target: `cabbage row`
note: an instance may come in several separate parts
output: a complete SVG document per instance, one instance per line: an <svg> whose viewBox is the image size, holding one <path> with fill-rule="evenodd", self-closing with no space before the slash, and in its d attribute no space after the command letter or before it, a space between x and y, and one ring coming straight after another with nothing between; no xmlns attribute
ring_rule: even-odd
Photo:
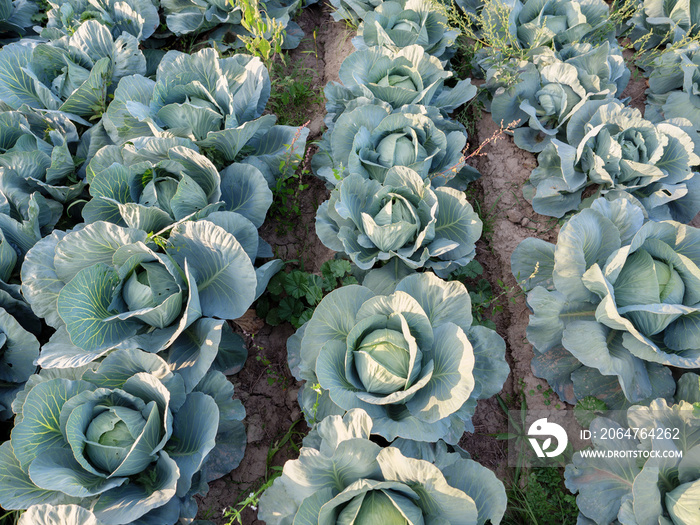
<svg viewBox="0 0 700 525"><path fill-rule="evenodd" d="M0 446L0 505L5 510L29 509L21 519L25 523L173 524L194 519L198 510L194 496L207 493L208 483L238 467L245 450L244 409L226 376L241 370L247 356L246 344L227 322L244 315L282 266L258 232L272 203L272 189L304 151L308 129L276 125L276 116L264 113L271 89L268 71L260 59L240 53L223 59L213 47L192 54L158 49L167 28L175 34L238 31L241 13L238 4L119 2L50 2L46 26L28 30L26 22L37 10L32 2L6 2L4 32L10 38L36 32L42 36L5 43L0 54L0 419L15 419L10 438ZM288 16L299 4L268 3L267 10L289 25L289 43L299 36ZM159 6L167 17L161 27Z"/></svg>
<svg viewBox="0 0 700 525"><path fill-rule="evenodd" d="M672 369L700 369L700 230L687 224L700 212L699 164L700 144L695 81L697 43L693 41L697 3L642 1L622 28L611 23L607 5L601 1L513 1L463 6L484 32L508 44L508 48L487 48L477 53L476 62L485 76L493 121L512 129L516 146L539 155L524 192L537 213L564 219L555 244L529 237L511 254L512 273L527 294L527 303L532 312L526 336L534 348L533 373L546 380L562 401L572 404L593 396L603 401L607 408L627 411L620 421L597 417L591 424L593 449L611 454L595 459L577 451L565 474L566 486L578 495L579 523L611 524L672 523L677 525L697 522L698 480L698 376L690 372L680 377ZM667 48L639 60L649 78L645 116L621 97L630 76L614 37L624 30L637 48L644 50L667 44ZM619 439L605 440L602 429L612 430Z"/></svg>
<svg viewBox="0 0 700 525"><path fill-rule="evenodd" d="M325 296L309 319L287 342L291 373L303 384L299 394L301 408L312 429L297 460L286 462L283 473L261 497L259 517L269 524L368 523L500 523L506 507L505 489L490 471L476 464L456 445L465 431L475 431L471 419L478 401L499 393L509 372L503 339L493 330L473 324L469 292L460 282L442 280L472 260L483 225L462 191L479 174L465 163L466 129L447 115L477 95L468 78L448 87L444 83L454 75L445 68L455 34L445 28L446 19L428 1L391 1L376 5L353 2L334 3L335 16L359 23L356 50L340 66L340 81L327 84L327 130L312 161L312 169L333 191L317 211L316 230L321 242L354 264L363 284L344 286ZM374 433L392 444L383 448L368 439Z"/></svg>
<svg viewBox="0 0 700 525"><path fill-rule="evenodd" d="M485 75L491 114L496 123L511 124L516 145L537 154L538 163L523 191L537 213L566 219L555 245L527 238L512 255L513 274L527 293L532 314L526 336L537 352L532 364L535 375L546 379L561 399L573 404L590 395L604 400L611 409L673 395L676 386L669 367L700 368L697 323L699 297L695 297L700 261L696 249L698 230L686 225L700 212L700 156L700 135L685 102L682 109L664 111L662 86L681 85L693 71L680 65L687 59L679 47L660 54L650 65L650 91L658 91L658 98L649 97L648 119L620 98L630 76L614 38L616 28L609 22L605 3L565 1L544 3L533 0L523 3L487 2L477 20L509 20L509 26L502 29L513 48L509 51L485 48L477 53L477 63ZM637 31L642 9L628 22Z"/></svg>

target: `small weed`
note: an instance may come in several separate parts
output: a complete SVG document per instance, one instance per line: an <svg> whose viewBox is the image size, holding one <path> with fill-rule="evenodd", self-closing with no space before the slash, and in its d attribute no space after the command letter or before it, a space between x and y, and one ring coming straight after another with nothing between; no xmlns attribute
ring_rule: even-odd
<svg viewBox="0 0 700 525"><path fill-rule="evenodd" d="M298 270L294 270L288 273L280 272L271 279L265 294L258 300L256 307L257 315L271 325L276 326L284 322L289 322L297 329L311 318L316 307L324 295L338 287L357 283L356 279L351 275L351 266L348 260L331 260L325 262L321 268L321 276Z"/></svg>
<svg viewBox="0 0 700 525"><path fill-rule="evenodd" d="M477 125L482 116L483 111L485 107L483 102L479 96L476 96L465 105L457 115L456 119L466 127L468 137L477 137Z"/></svg>
<svg viewBox="0 0 700 525"><path fill-rule="evenodd" d="M308 148L304 156L294 152L294 145L301 135L302 131L307 123L300 126L279 167L280 174L273 189L273 202L268 214L271 219L277 223L277 233L282 235L298 228L300 223L299 219L301 215L300 196L303 191L307 189L309 185L303 182L303 176L310 174L309 170L303 167L311 154Z"/></svg>
<svg viewBox="0 0 700 525"><path fill-rule="evenodd" d="M241 24L250 35L238 35L249 53L260 58L269 68L274 56L279 56L283 62L282 46L286 33L282 24L275 19L270 17L265 10L265 4L257 0L234 0L228 0L233 5L238 4L241 8Z"/></svg>
<svg viewBox="0 0 700 525"><path fill-rule="evenodd" d="M463 283L468 288L472 306L472 312L474 323L496 330L496 325L490 318L496 314L503 312L505 308L504 299L508 298L510 302L515 303L517 296L523 293L519 288L506 285L500 278L495 282L499 290L495 291L488 280L482 277L483 268L478 261L472 260L469 264L450 274L450 280L457 280Z"/></svg>
<svg viewBox="0 0 700 525"><path fill-rule="evenodd" d="M509 441L509 447L516 447L519 453L512 478L505 480L509 505L502 522L506 525L573 525L577 522L578 510L574 496L568 492L563 483L561 467L569 462L573 451L571 444L559 458L560 468L544 467L525 467L525 456L523 452L529 447L527 429L527 401L523 390L525 383L520 380L520 409L518 414L514 416L507 403L500 396L496 397L500 407L507 416L509 424L508 431L494 435L496 439Z"/></svg>
<svg viewBox="0 0 700 525"><path fill-rule="evenodd" d="M0 516L0 525L16 525L21 515L25 511L20 511L14 510L16 511L10 511L6 512Z"/></svg>
<svg viewBox="0 0 700 525"><path fill-rule="evenodd" d="M577 402L574 408L574 415L579 424L584 428L588 428L593 420L600 415L601 415L607 410L607 406L603 401L591 396L587 396Z"/></svg>
<svg viewBox="0 0 700 525"><path fill-rule="evenodd" d="M253 490L243 499L235 503L223 511L223 517L229 521L225 525L244 525L243 520L243 513L247 508L256 511L258 506L260 497L266 489L272 485L275 479L282 475L283 467L272 465L274 458L279 452L288 447L290 448L298 455L301 446L301 442L306 433L294 428L304 420L300 419L293 422L283 435L273 442L268 450L266 461L265 474L252 485L258 487Z"/></svg>
<svg viewBox="0 0 700 525"><path fill-rule="evenodd" d="M577 523L578 511L575 497L564 487L561 470L552 468L533 468L525 471L519 483L511 483L507 490L509 506L506 515L503 520L504 525L519 525L523 524L534 525L573 525Z"/></svg>
<svg viewBox="0 0 700 525"><path fill-rule="evenodd" d="M285 375L276 370L272 366L272 362L263 354L261 353L256 356L256 360L264 366L265 366L266 380L269 386L276 384L279 384L283 390L287 389L290 383L290 379ZM261 351L263 347L256 347Z"/></svg>
<svg viewBox="0 0 700 525"><path fill-rule="evenodd" d="M321 88L315 87L313 83L314 79L314 70L301 66L298 61L288 66L279 62L273 62L270 70L271 84L276 87L271 94L266 108L277 116L279 124L296 126L301 125L305 121L309 111L308 106L323 103L324 97Z"/></svg>

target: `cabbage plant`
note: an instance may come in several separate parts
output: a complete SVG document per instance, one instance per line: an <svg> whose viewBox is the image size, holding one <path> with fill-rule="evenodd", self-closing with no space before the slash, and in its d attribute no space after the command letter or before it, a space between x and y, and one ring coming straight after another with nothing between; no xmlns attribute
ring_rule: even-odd
<svg viewBox="0 0 700 525"><path fill-rule="evenodd" d="M282 475L262 494L258 516L269 525L308 525L324 523L409 523L413 524L432 523L455 525L499 524L507 506L505 488L492 472L458 452L449 452L444 443L420 449L406 442L403 446L381 447L369 439L374 429L372 419L361 409L352 409L342 418L335 415L324 420L305 438L299 459L286 462ZM410 455L420 450L423 454Z"/></svg>
<svg viewBox="0 0 700 525"><path fill-rule="evenodd" d="M671 46L652 60L649 67L651 71L648 77L649 88L646 92L646 100L645 117L653 122L660 122L668 119L683 118L690 120L696 129L700 129L700 72L697 68L700 64L700 45L696 42L690 42L682 47L675 47Z"/></svg>
<svg viewBox="0 0 700 525"><path fill-rule="evenodd" d="M272 187L280 173L280 165L288 155L303 154L308 128L299 130L290 126L275 126L276 118L273 114L261 117L270 94L270 80L267 70L258 58L242 54L220 59L215 49L205 49L191 55L170 50L159 63L155 81L139 75L122 78L116 90L114 98L103 118L104 127L114 143L120 145L141 137L180 137L192 140L213 160L222 165L242 160L259 168Z"/></svg>
<svg viewBox="0 0 700 525"><path fill-rule="evenodd" d="M397 166L388 170L383 183L352 174L342 180L332 192L330 198L319 207L316 220L316 232L322 243L334 251L346 253L360 269L369 270L378 262L398 258L411 269L432 268L440 277L446 277L452 271L466 264L475 257L475 244L481 235L482 223L463 193L451 188L441 187L433 190L417 173L409 168Z"/></svg>
<svg viewBox="0 0 700 525"><path fill-rule="evenodd" d="M668 366L689 369L700 367L700 342L696 331L700 300L700 230L674 221L645 221L643 208L629 199L606 200L599 197L591 206L575 215L561 228L556 245L532 238L524 240L513 253L511 260L513 274L528 293L527 302L533 313L527 329L527 338L536 350L532 365L535 375L546 379L561 398L572 404L589 395L602 398L611 409L672 395L676 386Z"/></svg>
<svg viewBox="0 0 700 525"><path fill-rule="evenodd" d="M565 126L588 100L605 99L621 95L630 78L630 72L625 65L618 46L612 48L606 43L594 47L588 44L574 44L565 48L558 54L547 48L535 50L528 61L513 61L504 67L494 66L487 71L487 87L493 96L490 108L494 122L505 127L515 122L514 139L517 146L531 152L541 152L552 138L563 138Z"/></svg>
<svg viewBox="0 0 700 525"><path fill-rule="evenodd" d="M566 466L565 479L567 488L578 495L576 499L580 512L579 522L603 524L614 523L661 523L679 525L696 523L698 516L698 492L700 488L700 470L697 465L700 454L700 416L697 405L682 401L670 407L664 399L657 399L649 407L635 406L628 409L626 422L622 424L604 417L596 418L591 424L593 450L611 456L598 458L584 457L579 451L573 455L573 463ZM616 439L604 439L600 436L614 432Z"/></svg>
<svg viewBox="0 0 700 525"><path fill-rule="evenodd" d="M105 26L93 20L89 20L80 25L74 33L48 43L38 43L28 40L6 46L0 52L0 99L14 109L19 109L23 103L37 109L59 110L70 117L77 116L89 120L97 120L108 106L108 97L123 76L146 73L146 60L139 48L137 39L127 32L115 39ZM88 124L81 119L75 119L80 124Z"/></svg>
<svg viewBox="0 0 700 525"><path fill-rule="evenodd" d="M290 368L297 379L306 381L300 393L300 404L309 422L318 421L329 415L342 414L353 408L363 408L372 419L373 431L389 440L400 437L423 441L443 439L450 444L458 442L465 430L474 430L470 420L478 399L485 399L499 392L510 370L504 359L505 345L503 339L490 329L472 325L471 302L466 288L460 282L446 282L429 273L406 276L394 287L382 282L383 291L376 292L366 286L352 285L340 288L327 295L317 307L311 319L288 340L288 357Z"/></svg>
<svg viewBox="0 0 700 525"><path fill-rule="evenodd" d="M656 220L672 219L684 223L690 222L700 210L700 174L691 170L700 164L700 158L695 152L695 144L700 144L700 137L689 120L678 118L656 124L644 119L639 110L628 107L618 100L587 101L569 121L566 127L566 141L552 140L538 157L538 167L532 171L526 192L534 191L532 206L540 214L560 217L580 205L582 192L592 185L599 185L597 194L624 191L638 199L646 209L650 218Z"/></svg>
<svg viewBox="0 0 700 525"><path fill-rule="evenodd" d="M341 113L357 106L356 99L363 97L369 99L379 99L388 103L395 109L407 104L418 104L437 107L446 115L473 98L477 91L469 79L459 80L454 87L446 87L444 82L454 76L451 72L445 71L438 60L425 52L420 45L413 45L402 48L397 52L381 47L357 51L351 54L343 61L339 73L339 77L342 83L330 82L325 89L327 114L325 120L330 128Z"/></svg>
<svg viewBox="0 0 700 525"><path fill-rule="evenodd" d="M28 250L42 237L49 234L62 215L63 208L60 203L43 195L44 188L53 192L63 189L48 185L43 180L52 174L51 146L36 138L25 115L15 112L0 112L0 134L7 149L4 153L0 153L0 280L8 282ZM40 145L46 147L48 153L33 148ZM63 193L59 193L57 197L62 198Z"/></svg>
<svg viewBox="0 0 700 525"><path fill-rule="evenodd" d="M47 11L48 20L46 26L42 31L42 37L52 39L65 35L69 35L76 31L85 20L94 20L108 27L115 39L126 33L130 34L138 41L146 40L154 34L160 23L157 3L150 0L47 0L47 4L52 8Z"/></svg>
<svg viewBox="0 0 700 525"><path fill-rule="evenodd" d="M444 63L450 59L457 50L452 47L459 32L447 28L447 17L441 12L428 0L389 0L379 4L374 10L366 13L363 20L358 29L358 35L353 38L353 45L359 50L379 46L383 46L395 51L410 45L419 45L424 48L426 53L436 57Z"/></svg>
<svg viewBox="0 0 700 525"><path fill-rule="evenodd" d="M46 211L40 217L41 227L54 225L60 215L61 204L72 201L82 194L86 183L77 174L78 169L74 155L75 146L79 139L77 129L66 114L54 111L42 112L32 110L24 106L21 111L0 111L0 137L2 141L0 152L0 168L4 169L3 179L0 183L0 189L8 199L8 204L18 206L19 213L15 215L14 219L27 219L27 205L31 194L38 193L46 197ZM14 44L4 47L1 53Z"/></svg>
<svg viewBox="0 0 700 525"><path fill-rule="evenodd" d="M271 276L281 268L281 261L275 260L256 269L253 264L258 251L258 236L254 225L233 212L215 212L204 220L177 223L166 238L149 236L142 230L121 227L107 222L96 222L68 233L57 230L37 243L27 254L21 271L23 292L35 313L57 330L42 348L39 364L44 368L81 366L98 358L115 348L139 348L154 352L167 351L173 369L207 367L216 359L217 351L225 351L228 343L223 320L241 317L265 288Z"/></svg>
<svg viewBox="0 0 700 525"><path fill-rule="evenodd" d="M437 108L414 105L407 105L393 111L385 105L366 104L345 112L338 118L334 126L326 132L312 161L312 167L317 175L334 186L348 174L357 174L383 182L388 170L395 166L406 166L416 171L424 179L430 179L433 186L448 184L463 190L469 181L474 180L479 176L475 169L466 165L462 150L466 147L467 135L464 126L442 116Z"/></svg>
<svg viewBox="0 0 700 525"><path fill-rule="evenodd" d="M272 201L272 193L262 173L253 165L236 163L232 164L219 173L211 162L197 151L196 145L187 139L143 137L121 146L106 146L97 153L88 166L86 179L90 186L91 200L86 203L82 212L86 222L106 221L150 232L157 232L180 220L195 214L200 217L216 211L232 211L240 215L239 222L249 221L257 228L261 227Z"/></svg>
<svg viewBox="0 0 700 525"><path fill-rule="evenodd" d="M629 38L637 49L652 49L667 43L684 42L697 35L700 21L700 3L696 0L681 1L677 0L662 1L658 0L643 0L639 2L639 7L627 24L632 28L629 34Z"/></svg>
<svg viewBox="0 0 700 525"><path fill-rule="evenodd" d="M191 386L160 357L140 350L117 350L98 364L78 369L44 371L31 377L13 405L16 416L11 438L0 446L0 504L5 509L26 509L33 505L56 505L77 504L91 511L102 525L157 523L167 525L195 517L197 507L192 495L206 493L208 482L235 468L242 458L246 440L242 422L245 412L240 401L232 399L233 386L221 372L203 370Z"/></svg>
<svg viewBox="0 0 700 525"><path fill-rule="evenodd" d="M523 3L519 0L494 0L486 2L482 16L499 25L507 20L508 26L500 30L510 34L509 42L517 42L522 49L532 49L542 46L553 47L558 50L567 44L587 42L597 45L606 40L613 42L616 28L608 22L609 14L609 5L602 0L527 0Z"/></svg>

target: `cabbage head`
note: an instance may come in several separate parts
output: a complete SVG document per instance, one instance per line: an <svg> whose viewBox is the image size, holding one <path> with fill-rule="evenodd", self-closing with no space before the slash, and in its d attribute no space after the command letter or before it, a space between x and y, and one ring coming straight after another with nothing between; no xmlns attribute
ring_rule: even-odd
<svg viewBox="0 0 700 525"><path fill-rule="evenodd" d="M626 24L632 28L629 34L629 38L632 42L635 48L647 50L652 49L667 43L686 42L698 34L700 19L700 2L693 0L682 1L676 0L663 1L659 0L641 0L635 14Z"/></svg>
<svg viewBox="0 0 700 525"><path fill-rule="evenodd" d="M258 251L258 235L254 225L234 212L216 212L197 222L180 222L171 229L167 240L157 235L148 236L143 230L122 227L106 222L96 222L68 233L57 230L37 243L27 254L22 270L23 292L35 313L57 330L43 347L39 362L43 368L81 366L98 358L115 348L139 348L154 352L167 352L173 368L208 367L217 356L217 349L224 352L229 346L229 335L222 320L240 318L264 289L270 277L281 268L281 261L272 261L257 269L252 265Z"/></svg>
<svg viewBox="0 0 700 525"><path fill-rule="evenodd" d="M651 71L648 80L649 88L646 92L646 100L645 117L653 122L659 122L669 119L682 118L690 120L696 129L700 129L700 61L700 42L691 42L681 47L670 47L653 59L650 65Z"/></svg>
<svg viewBox="0 0 700 525"><path fill-rule="evenodd" d="M558 50L568 44L586 42L598 45L605 40L613 42L615 35L615 27L608 22L609 12L608 4L603 0L527 0L523 3L519 0L494 0L486 2L482 16L499 24L507 15L509 26L507 30L511 35L510 41L516 41L522 49L532 49L543 46L552 47Z"/></svg>
<svg viewBox="0 0 700 525"><path fill-rule="evenodd" d="M397 52L381 47L357 51L349 55L342 64L338 75L342 83L330 82L325 89L327 115L325 119L328 126L332 126L342 112L357 106L356 99L363 97L370 99L378 99L389 103L394 110L406 104L417 104L438 107L445 116L476 96L477 88L471 84L471 79L459 80L454 87L445 87L445 81L453 77L453 73L445 71L438 60L425 52L420 45L412 45L401 49Z"/></svg>
<svg viewBox="0 0 700 525"><path fill-rule="evenodd" d="M110 31L115 39L126 33L130 34L139 42L147 39L153 35L160 23L160 18L158 14L158 3L151 0L47 0L48 5L52 8L47 11L48 21L42 32L44 38L53 39L61 35L71 35L85 20L94 20L106 26Z"/></svg>
<svg viewBox="0 0 700 525"><path fill-rule="evenodd" d="M700 313L700 230L674 221L645 221L643 208L629 199L607 200L599 197L590 207L573 216L561 229L556 245L532 238L522 242L513 253L511 260L513 274L528 293L527 301L532 313L527 331L527 338L536 350L531 366L536 376L546 379L561 398L572 404L588 395L602 398L610 409L615 409L673 394L676 386L668 366L689 369L700 367L700 343L696 328Z"/></svg>
<svg viewBox="0 0 700 525"><path fill-rule="evenodd" d="M363 20L358 29L358 35L353 38L353 45L359 50L381 46L397 51L410 45L419 45L424 48L425 52L439 59L444 64L453 56L456 51L453 47L458 31L447 29L447 17L441 12L428 0L388 0L380 4L372 11L366 13Z"/></svg>
<svg viewBox="0 0 700 525"><path fill-rule="evenodd" d="M581 193L592 185L599 185L598 194L623 191L632 195L642 203L651 219L656 220L670 219L686 223L690 222L700 210L700 173L693 172L693 167L700 165L700 158L695 152L696 144L700 144L700 137L689 120L678 118L655 124L643 118L639 110L628 107L618 100L587 101L569 121L566 130L566 141L552 140L538 157L538 167L532 171L526 192L534 191L532 202L534 210L541 214L560 217L581 205Z"/></svg>
<svg viewBox="0 0 700 525"><path fill-rule="evenodd" d="M503 485L491 471L468 458L463 451L450 452L443 442L421 447L409 442L383 448L368 439L374 430L371 418L362 409L353 409L343 417L331 416L316 426L305 440L298 459L286 462L282 475L265 491L260 500L259 518L269 525L313 525L323 523L358 523L409 524L438 523L448 525L482 525L487 522L498 525L506 509L506 493Z"/></svg>
<svg viewBox="0 0 700 525"><path fill-rule="evenodd" d="M620 96L630 78L630 73L625 65L618 47L611 48L606 42L599 46L580 44L569 46L558 55L550 49L538 49L527 61L513 62L507 67L493 67L488 70L486 86L493 96L490 108L494 122L505 127L515 122L518 127L514 131L514 142L520 148L532 152L541 152L553 137L563 139L565 126L569 120L589 100L605 99Z"/></svg>
<svg viewBox="0 0 700 525"><path fill-rule="evenodd" d="M342 414L353 408L363 408L372 419L373 431L389 440L400 437L423 441L443 440L456 444L466 429L473 431L471 420L478 399L485 399L499 392L510 370L504 359L505 345L502 338L488 327L472 326L471 303L467 289L459 282L445 282L430 273L414 273L390 288L385 282L380 293L365 286L353 285L340 288L327 295L317 307L311 319L288 340L289 367L297 379L306 381L300 394L300 404L309 422L319 421L328 415Z"/></svg>
<svg viewBox="0 0 700 525"><path fill-rule="evenodd" d="M593 435L602 436L604 429L623 437L615 440L592 438L593 450L608 453L613 450L618 454L613 458L599 458L583 457L580 451L574 454L572 464L567 465L564 476L567 488L573 493L578 493L576 501L580 511L579 522L604 524L613 523L660 523L683 525L696 524L698 517L698 494L700 490L700 415L697 405L682 400L670 407L664 399L656 399L648 407L634 406L628 409L626 421L622 424L604 417L594 419L590 428ZM695 396L698 396L697 375L685 374L681 379L695 375ZM633 454L654 454L641 459Z"/></svg>
<svg viewBox="0 0 700 525"><path fill-rule="evenodd" d="M86 222L106 221L150 232L157 232L189 216L203 217L215 211L233 211L249 221L257 228L261 226L272 201L272 194L262 173L250 164L232 164L219 173L211 162L197 151L196 145L187 139L143 137L121 146L107 146L99 150L88 166L87 180L92 198L84 207L82 212Z"/></svg>
<svg viewBox="0 0 700 525"><path fill-rule="evenodd" d="M217 51L209 48L190 55L170 50L159 63L155 81L139 75L135 75L123 78L116 89L113 100L103 118L104 127L115 144L120 145L141 137L180 137L194 141L207 156L219 165L227 165L247 157L244 162L252 164L262 172L271 187L280 175L280 165L292 145L293 153L303 154L308 128L299 131L291 126L275 126L276 118L273 114L261 117L270 94L270 81L268 73L260 59L239 53L219 60Z"/></svg>
<svg viewBox="0 0 700 525"><path fill-rule="evenodd" d="M466 264L475 257L475 244L481 235L482 223L463 193L451 188L442 187L434 189L414 171L405 167L395 167L388 170L383 183L352 174L341 181L331 194L330 199L319 207L316 220L316 231L319 238L327 247L337 252L345 252L360 269L369 270L378 262L398 258L411 269L430 268L444 278L452 271Z"/></svg>
<svg viewBox="0 0 700 525"><path fill-rule="evenodd" d="M406 166L416 171L424 179L429 179L434 187L447 184L463 190L469 181L479 178L478 171L466 165L462 151L466 146L467 134L463 125L442 116L437 108L414 105L407 105L395 110L384 105L366 104L345 112L338 118L334 126L326 132L312 161L312 167L317 175L333 186L349 174L357 174L383 183L388 170L395 166Z"/></svg>
<svg viewBox="0 0 700 525"><path fill-rule="evenodd" d="M159 523L169 525L194 518L197 506L192 496L206 492L208 482L235 468L243 457L246 441L242 420L246 412L239 400L232 400L233 386L221 372L203 370L191 386L160 357L140 350L117 350L93 366L58 371L46 370L31 377L13 405L16 416L11 438L0 446L0 504L5 509L25 509L38 504L58 505L77 504L91 511L102 525Z"/></svg>

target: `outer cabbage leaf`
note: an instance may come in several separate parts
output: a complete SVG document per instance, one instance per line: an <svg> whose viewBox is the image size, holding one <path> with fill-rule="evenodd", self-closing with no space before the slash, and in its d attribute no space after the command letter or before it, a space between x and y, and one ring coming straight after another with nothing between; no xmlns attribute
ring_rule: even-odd
<svg viewBox="0 0 700 525"><path fill-rule="evenodd" d="M20 517L18 525L104 525L95 516L91 511L77 505L33 505L26 510Z"/></svg>
<svg viewBox="0 0 700 525"><path fill-rule="evenodd" d="M24 383L36 370L35 362L39 354L39 342L35 334L29 331L9 312L4 307L0 307L0 340L3 344L0 348L0 419L5 420L11 418L13 414L11 408L13 400ZM27 316L22 321L26 326L30 320L37 321L32 314L19 309L24 305L17 305L17 299L13 299L8 293L3 291L0 295L0 304L16 311L15 315L20 314Z"/></svg>
<svg viewBox="0 0 700 525"><path fill-rule="evenodd" d="M34 24L33 17L39 10L39 6L34 2L30 0L3 0L0 4L0 34L4 39L8 36L22 36L33 33L32 28Z"/></svg>

